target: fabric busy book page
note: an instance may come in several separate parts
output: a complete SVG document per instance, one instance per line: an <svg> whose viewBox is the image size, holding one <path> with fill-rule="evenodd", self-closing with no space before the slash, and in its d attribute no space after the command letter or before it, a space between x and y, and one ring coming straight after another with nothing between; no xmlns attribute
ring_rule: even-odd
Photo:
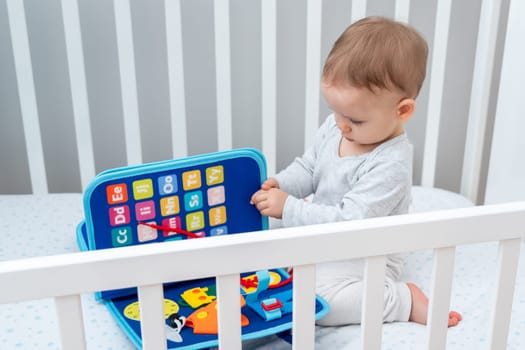
<svg viewBox="0 0 525 350"><path fill-rule="evenodd" d="M85 220L77 226L77 240L81 250L96 250L177 240L194 239L268 229L268 221L250 202L251 195L259 189L261 184L266 178L266 163L263 155L255 149L243 148L135 166L107 170L96 176L84 193ZM199 349L217 345L217 328L215 278L164 284L164 301L168 349ZM284 268L243 274L239 280L243 340L286 331L292 327L292 275ZM114 318L137 348L142 347L137 291L135 288L95 292L96 299L105 303ZM326 304L319 296L316 301L316 318L322 317L329 309Z"/></svg>

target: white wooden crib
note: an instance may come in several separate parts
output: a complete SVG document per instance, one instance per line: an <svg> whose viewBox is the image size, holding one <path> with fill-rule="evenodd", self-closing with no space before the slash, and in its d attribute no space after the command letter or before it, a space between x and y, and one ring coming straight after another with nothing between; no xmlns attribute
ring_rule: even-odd
<svg viewBox="0 0 525 350"><path fill-rule="evenodd" d="M394 348L419 348L423 342L428 349L474 347L519 349L525 345L525 259L520 254L525 227L525 170L522 160L523 139L517 130L524 128L519 84L525 75L520 63L525 55L517 46L523 33L525 7L520 1L434 1L431 5L413 1L275 1L156 1L145 4L130 0L98 1L36 1L2 0L0 12L2 69L0 151L0 313L0 349L33 348L92 349L113 337L107 348L130 348L123 336L91 331L86 322L105 311L90 298L93 291L138 286L144 349L166 349L162 283L216 276L219 312L219 349L285 349L290 345L275 338L242 343L239 304L239 275L243 272L287 266L294 267L293 349ZM81 218L81 192L98 172L110 168L239 147L259 147L266 156L270 175L301 153L328 112L319 95L319 72L331 42L349 23L371 13L410 21L429 41L431 52L427 80L418 101L418 112L407 130L415 145L414 212L407 215L145 245L79 253L74 244L74 227ZM361 325L335 328L314 326L315 263L366 257L365 298ZM407 263L430 297L428 325L382 324L383 284L386 254L403 253L413 262L430 260L431 272ZM476 340L459 340L476 313L463 312L465 320L452 330L447 328L448 311L459 293L461 300L484 300L472 307L486 310L487 319L474 324ZM44 322L58 325L59 333L43 334L15 313L22 309L42 310L25 301L53 298L57 310L42 316ZM457 276L479 275L470 290L478 290L483 298L453 289ZM456 260L493 261L490 272L454 268ZM424 334L416 343L388 343L388 330L399 335ZM297 129L297 139L287 140L278 133L280 129ZM184 269L172 268L190 261L213 261ZM114 324L104 324L104 330L119 331ZM497 252L497 256L479 256L479 252ZM34 342L18 335L34 336Z"/></svg>

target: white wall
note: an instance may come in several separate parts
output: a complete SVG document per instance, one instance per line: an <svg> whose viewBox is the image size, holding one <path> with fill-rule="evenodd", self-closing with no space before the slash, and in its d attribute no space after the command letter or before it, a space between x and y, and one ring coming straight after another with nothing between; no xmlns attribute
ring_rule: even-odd
<svg viewBox="0 0 525 350"><path fill-rule="evenodd" d="M504 52L498 103L493 137L494 143L491 154L487 184L486 203L499 203L508 201L525 200L525 91L524 87L525 79L525 47L523 43L525 35L525 2L520 0L511 0L506 39L506 48Z"/></svg>

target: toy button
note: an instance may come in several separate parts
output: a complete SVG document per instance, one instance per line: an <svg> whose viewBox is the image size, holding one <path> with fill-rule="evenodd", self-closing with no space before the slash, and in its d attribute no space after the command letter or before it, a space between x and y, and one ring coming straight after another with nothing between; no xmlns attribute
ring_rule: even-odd
<svg viewBox="0 0 525 350"><path fill-rule="evenodd" d="M282 317L282 310L283 304L279 299L275 298L269 298L260 302L262 309L260 309L261 313L260 315L267 321L271 321Z"/></svg>
<svg viewBox="0 0 525 350"><path fill-rule="evenodd" d="M262 308L266 311L271 311L273 310L282 308L283 306L282 302L278 299L274 298L270 298L270 299L263 300L261 303Z"/></svg>

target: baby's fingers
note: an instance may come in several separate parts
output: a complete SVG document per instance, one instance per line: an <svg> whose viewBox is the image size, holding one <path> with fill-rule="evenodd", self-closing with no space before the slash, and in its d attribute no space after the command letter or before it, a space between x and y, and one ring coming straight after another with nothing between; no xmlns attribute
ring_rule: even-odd
<svg viewBox="0 0 525 350"><path fill-rule="evenodd" d="M265 180L261 186L261 188L264 190L268 190L272 188L279 188L279 186L277 180L273 178L268 178L266 181Z"/></svg>
<svg viewBox="0 0 525 350"><path fill-rule="evenodd" d="M261 194L264 192L260 190L256 192L252 195L252 196L250 200L250 204L255 205L260 202L263 198L262 199Z"/></svg>

